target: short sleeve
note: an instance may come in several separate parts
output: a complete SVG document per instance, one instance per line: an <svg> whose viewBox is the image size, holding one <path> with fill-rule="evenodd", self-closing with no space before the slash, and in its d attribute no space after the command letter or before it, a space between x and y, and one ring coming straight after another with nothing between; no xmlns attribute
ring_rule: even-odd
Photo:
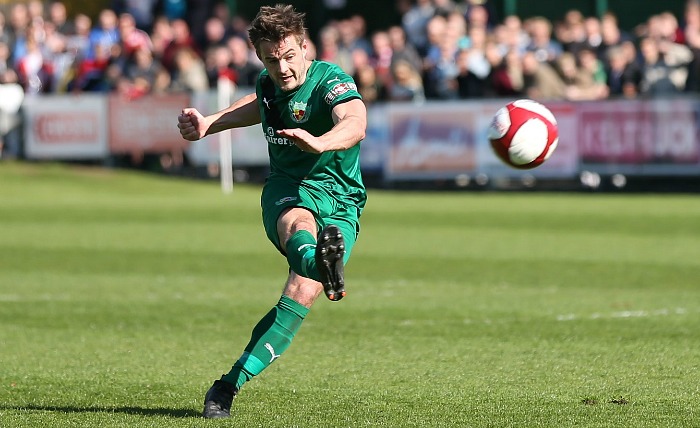
<svg viewBox="0 0 700 428"><path fill-rule="evenodd" d="M338 104L354 99L362 99L361 95L359 94L357 86L352 78L344 72L339 71L328 74L321 85L323 99L327 105L331 106L331 108Z"/></svg>

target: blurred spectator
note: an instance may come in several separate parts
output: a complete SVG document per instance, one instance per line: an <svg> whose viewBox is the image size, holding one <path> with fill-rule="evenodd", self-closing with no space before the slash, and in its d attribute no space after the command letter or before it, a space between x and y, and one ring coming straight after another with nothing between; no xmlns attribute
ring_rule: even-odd
<svg viewBox="0 0 700 428"><path fill-rule="evenodd" d="M0 41L0 84L14 83L18 83L18 77L12 65L10 58L10 50L8 45L6 42Z"/></svg>
<svg viewBox="0 0 700 428"><path fill-rule="evenodd" d="M376 31L372 37L372 53L370 62L375 71L376 74L382 85L387 88L391 87L392 81L391 65L393 54L388 33L384 31Z"/></svg>
<svg viewBox="0 0 700 428"><path fill-rule="evenodd" d="M174 35L170 21L166 17L160 16L155 19L152 32L150 35L154 56L160 60L164 57L164 53L169 44L173 41Z"/></svg>
<svg viewBox="0 0 700 428"><path fill-rule="evenodd" d="M434 15L440 15L446 17L452 13L459 12L456 3L452 0L433 0L433 5L435 10ZM465 13L463 11L459 13Z"/></svg>
<svg viewBox="0 0 700 428"><path fill-rule="evenodd" d="M258 76L263 67L259 61L252 61L252 56L248 41L239 37L235 36L229 39L227 45L230 51L231 57L231 65L233 70L236 74L236 78L235 82L240 86L254 87Z"/></svg>
<svg viewBox="0 0 700 428"><path fill-rule="evenodd" d="M45 18L44 3L42 0L31 0L27 2L27 9L30 21L31 20L38 18L43 20Z"/></svg>
<svg viewBox="0 0 700 428"><path fill-rule="evenodd" d="M0 9L0 42L5 43L8 47L9 51L9 47L10 37L5 27L6 25L6 21L4 13Z"/></svg>
<svg viewBox="0 0 700 428"><path fill-rule="evenodd" d="M375 69L370 62L370 58L366 51L357 48L352 54L354 72L353 76L359 92L362 96L365 103L370 104L387 99L386 88L378 77Z"/></svg>
<svg viewBox="0 0 700 428"><path fill-rule="evenodd" d="M607 49L613 46L618 46L628 41L633 41L633 38L627 33L622 31L619 27L617 18L617 16L610 12L605 13L601 19L600 28L602 40L600 48L600 54L605 58Z"/></svg>
<svg viewBox="0 0 700 428"><path fill-rule="evenodd" d="M398 16L402 17L411 9L412 5L412 0L394 0L394 8L398 15Z"/></svg>
<svg viewBox="0 0 700 428"><path fill-rule="evenodd" d="M483 97L487 95L488 79L491 72L491 65L486 56L487 38L486 27L480 26L471 27L468 33L469 46L459 50L458 57L459 75L457 78L460 98L470 98Z"/></svg>
<svg viewBox="0 0 700 428"><path fill-rule="evenodd" d="M397 61L404 61L413 67L415 71L420 73L422 69L422 59L414 47L407 43L406 36L403 28L397 25L389 28L387 32L392 52L391 63L392 71Z"/></svg>
<svg viewBox="0 0 700 428"><path fill-rule="evenodd" d="M98 25L91 30L89 37L89 47L87 55L88 59L95 59L100 54L111 51L112 46L119 43L118 19L116 13L110 9L105 9L100 12Z"/></svg>
<svg viewBox="0 0 700 428"><path fill-rule="evenodd" d="M80 61L88 56L90 45L89 37L92 26L92 21L86 14L77 14L74 19L73 22L75 30L74 34L68 36L66 40L66 50L71 53L74 58L73 61Z"/></svg>
<svg viewBox="0 0 700 428"><path fill-rule="evenodd" d="M354 73L354 70L351 51L347 50L340 42L340 32L336 23L329 23L320 30L319 47L318 56L320 60L331 62L341 67L347 73L351 75Z"/></svg>
<svg viewBox="0 0 700 428"><path fill-rule="evenodd" d="M697 49L700 48L700 0L687 0L684 12L684 26L682 30L685 43L693 49Z"/></svg>
<svg viewBox="0 0 700 428"><path fill-rule="evenodd" d="M688 77L688 67L692 60L692 52L688 46L675 42L684 36L679 31L678 21L672 14L665 12L660 14L651 16L647 22L647 38L651 39L655 42L661 58L661 61L671 69L669 77L674 87L684 91Z"/></svg>
<svg viewBox="0 0 700 428"><path fill-rule="evenodd" d="M638 64L634 59L636 55L633 51L631 59L629 53L625 52L624 46L614 46L607 50L607 57L608 69L607 74L607 85L609 89L610 96L622 96L628 98L635 98L638 92L638 88L641 78L641 73ZM634 45L630 42L626 42L634 50Z"/></svg>
<svg viewBox="0 0 700 428"><path fill-rule="evenodd" d="M101 44L96 44L92 56L87 56L77 61L74 79L68 84L68 90L76 92L84 91L93 92L103 92L111 89L106 73L111 61L111 48Z"/></svg>
<svg viewBox="0 0 700 428"><path fill-rule="evenodd" d="M117 15L128 14L133 17L137 28L150 33L151 32L155 16L154 14L156 7L157 0L112 0L112 10L114 10Z"/></svg>
<svg viewBox="0 0 700 428"><path fill-rule="evenodd" d="M206 51L208 48L225 43L226 42L227 34L225 23L221 18L215 16L208 19L205 24L204 33L204 43L201 48Z"/></svg>
<svg viewBox="0 0 700 428"><path fill-rule="evenodd" d="M501 55L504 55L512 50L520 54L525 52L530 42L530 39L523 27L522 21L516 15L510 15L505 18L503 24L497 25L494 29L493 34L495 41L498 45Z"/></svg>
<svg viewBox="0 0 700 428"><path fill-rule="evenodd" d="M607 86L603 83L596 82L592 65L588 64L588 68L582 66L578 67L576 56L569 52L565 52L558 57L556 62L563 81L566 86L564 96L566 99L575 101L584 100L598 100L606 97L608 93ZM585 51L596 60L597 60L591 51Z"/></svg>
<svg viewBox="0 0 700 428"><path fill-rule="evenodd" d="M486 31L486 27L479 25L472 25L468 26L466 19L462 14L456 12L447 16L446 23L446 30L449 34L449 35L457 40L458 49L466 49L470 47L472 43L468 34L468 28L481 30L484 34Z"/></svg>
<svg viewBox="0 0 700 428"><path fill-rule="evenodd" d="M656 96L677 93L682 89L672 78L672 74L677 69L668 64L664 59L659 48L659 44L653 39L649 37L645 37L640 42L640 49L643 59L641 72L640 93L649 96Z"/></svg>
<svg viewBox="0 0 700 428"><path fill-rule="evenodd" d="M47 60L42 52L37 36L38 32L31 29L27 30L26 46L26 53L22 57L18 59L16 67L19 82L22 86L26 94L36 94L50 92L53 79L53 71L52 64Z"/></svg>
<svg viewBox="0 0 700 428"><path fill-rule="evenodd" d="M605 61L605 56L601 26L600 20L596 17L587 17L584 22L584 28L586 35L586 43L588 47L594 49L599 58Z"/></svg>
<svg viewBox="0 0 700 428"><path fill-rule="evenodd" d="M145 49L151 52L153 47L150 36L144 31L138 28L137 28L135 19L130 13L122 13L119 17L118 26L119 24L119 36L122 48L122 53L128 60L137 50Z"/></svg>
<svg viewBox="0 0 700 428"><path fill-rule="evenodd" d="M178 19L183 19L186 17L187 9L187 0L160 0L156 2L154 13L157 20L157 17L161 16L170 21Z"/></svg>
<svg viewBox="0 0 700 428"><path fill-rule="evenodd" d="M236 15L231 18L229 26L229 31L230 37L239 37L245 40L248 40L248 27L250 26L250 22L245 19L242 16ZM312 38L308 36L308 40L312 40Z"/></svg>
<svg viewBox="0 0 700 428"><path fill-rule="evenodd" d="M227 79L232 83L236 83L238 76L232 67L232 58L231 51L226 45L218 45L208 49L205 55L205 63L206 71L210 88L216 88L221 78Z"/></svg>
<svg viewBox="0 0 700 428"><path fill-rule="evenodd" d="M192 48L184 47L178 50L175 55L175 60L176 68L172 84L172 89L176 91L193 92L201 92L206 91L209 87L209 83L204 62Z"/></svg>
<svg viewBox="0 0 700 428"><path fill-rule="evenodd" d="M486 30L492 28L489 19L489 12L485 6L481 4L471 4L468 8L465 14L461 15L465 18L466 23L469 28L476 27L480 27Z"/></svg>
<svg viewBox="0 0 700 428"><path fill-rule="evenodd" d="M459 42L461 35L456 31L449 31L445 17L437 15L428 23L428 32L430 36L431 44L425 60L425 76L424 83L427 97L441 99L456 99L459 95L459 85L457 79L460 70L457 61L459 50Z"/></svg>
<svg viewBox="0 0 700 428"><path fill-rule="evenodd" d="M67 10L65 4L61 1L53 1L49 7L49 20L55 27L57 32L64 35L69 36L74 35L76 30L74 22L68 19Z"/></svg>
<svg viewBox="0 0 700 428"><path fill-rule="evenodd" d="M415 4L402 16L402 26L406 33L408 41L415 47L421 56L425 56L429 48L429 41L427 32L428 23L435 14L435 9L430 0L416 0Z"/></svg>
<svg viewBox="0 0 700 428"><path fill-rule="evenodd" d="M527 20L525 24L525 28L528 33L531 41L527 47L527 51L534 53L535 58L540 62L553 62L563 51L560 43L552 39L552 25L549 20L543 17L535 17Z"/></svg>
<svg viewBox="0 0 700 428"><path fill-rule="evenodd" d="M11 7L10 12L9 25L7 29L8 43L12 55L13 65L16 65L20 58L24 57L27 51L26 42L27 33L31 22L28 10L27 5L23 3L16 3Z"/></svg>
<svg viewBox="0 0 700 428"><path fill-rule="evenodd" d="M364 18L359 15L355 15L349 19L338 22L338 27L340 39L339 44L349 52L351 52L356 49L362 49L371 54L373 47L370 41L366 37L366 23Z"/></svg>
<svg viewBox="0 0 700 428"><path fill-rule="evenodd" d="M566 94L566 85L552 66L547 62L542 62L538 60L534 52L526 52L523 56L522 60L523 68L523 91L526 96L530 98L544 100L560 100L565 98Z"/></svg>
<svg viewBox="0 0 700 428"><path fill-rule="evenodd" d="M123 77L118 79L118 89L121 94L129 99L137 99L149 93L153 90L162 67L159 62L155 61L151 50L147 47L138 47L132 54L132 58L126 66Z"/></svg>
<svg viewBox="0 0 700 428"><path fill-rule="evenodd" d="M155 80L153 86L152 93L158 95L165 94L169 92L172 84L172 79L170 73L162 67L160 67L157 72Z"/></svg>
<svg viewBox="0 0 700 428"><path fill-rule="evenodd" d="M465 6L461 6L460 9L466 9L465 16L470 25L473 25L473 18L471 16L473 9L482 9L478 12L481 16L485 12L486 22L486 27L490 30L494 28L498 21L498 17L496 12L496 8L491 0L464 0ZM479 19L483 21L483 18Z"/></svg>
<svg viewBox="0 0 700 428"><path fill-rule="evenodd" d="M700 0L688 0L684 10L684 24L683 33L685 42L691 51L692 55L692 59L689 65L689 73L686 85L686 91L693 92L700 92Z"/></svg>
<svg viewBox="0 0 700 428"><path fill-rule="evenodd" d="M501 58L499 46L494 43L489 50L487 47L487 57L491 65L491 73L489 77L489 84L494 96L501 97L510 97L522 95L523 91L524 81L522 61L520 54L516 49L511 49Z"/></svg>
<svg viewBox="0 0 700 428"><path fill-rule="evenodd" d="M230 9L228 3L224 1L218 1L214 3L211 15L210 17L217 18L223 23L225 27L229 25L231 21ZM229 35L228 27L226 30L227 36Z"/></svg>
<svg viewBox="0 0 700 428"><path fill-rule="evenodd" d="M72 76L72 69L75 59L74 53L68 50L68 37L57 31L55 25L50 21L44 23L44 41L42 51L46 61L51 63L53 70L51 87L54 92L65 92L67 83Z"/></svg>
<svg viewBox="0 0 700 428"><path fill-rule="evenodd" d="M685 42L683 32L676 17L671 12L663 12L655 16L651 16L650 20L655 22L654 28L651 33L650 36L660 39L666 40L678 44L684 44Z"/></svg>
<svg viewBox="0 0 700 428"><path fill-rule="evenodd" d="M593 48L586 47L578 51L576 55L577 61L583 71L584 70L592 76L593 80L596 84L601 84L605 85L607 81L607 76L603 62L599 60L596 53Z"/></svg>
<svg viewBox="0 0 700 428"><path fill-rule="evenodd" d="M184 19L187 21L188 27L191 31L191 35L193 39L195 52L200 56L206 42L205 35L205 25L207 20L214 15L214 11L215 5L220 2L217 0L187 0L187 13Z"/></svg>
<svg viewBox="0 0 700 428"><path fill-rule="evenodd" d="M162 54L161 61L163 65L172 75L176 69L175 57L180 50L184 48L189 49L199 55L195 41L190 31L189 25L183 20L176 20L171 23L173 37L164 50Z"/></svg>
<svg viewBox="0 0 700 428"><path fill-rule="evenodd" d="M578 10L570 10L565 15L564 20L555 25L555 32L557 40L561 43L564 51L572 53L576 55L582 49L589 47L587 37L584 18L583 14Z"/></svg>
<svg viewBox="0 0 700 428"><path fill-rule="evenodd" d="M420 73L407 60L399 59L394 64L392 68L392 79L393 83L388 94L389 101L408 101L416 103L424 102L425 98L422 79Z"/></svg>

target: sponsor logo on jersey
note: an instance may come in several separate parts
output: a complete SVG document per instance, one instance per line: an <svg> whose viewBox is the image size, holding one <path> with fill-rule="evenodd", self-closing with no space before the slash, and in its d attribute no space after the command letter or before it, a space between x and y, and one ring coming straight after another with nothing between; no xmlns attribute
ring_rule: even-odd
<svg viewBox="0 0 700 428"><path fill-rule="evenodd" d="M293 120L297 123L302 123L308 121L308 116L309 106L304 102L297 102L291 101L289 106L292 113L291 115Z"/></svg>
<svg viewBox="0 0 700 428"><path fill-rule="evenodd" d="M268 110L270 109L270 104L268 104L274 100L272 99L268 99L265 97L263 97L263 102Z"/></svg>
<svg viewBox="0 0 700 428"><path fill-rule="evenodd" d="M275 353L275 351L272 345L268 342L264 344L264 347L270 352L271 356L269 363L271 363L276 359L280 357L281 355Z"/></svg>
<svg viewBox="0 0 700 428"><path fill-rule="evenodd" d="M297 197L293 196L288 196L282 198L276 202L275 201L275 205L279 206L285 203L297 200Z"/></svg>
<svg viewBox="0 0 700 428"><path fill-rule="evenodd" d="M276 137L275 131L273 127L269 126L266 129L265 136L266 140L269 144L280 145L292 146L295 144L289 140L285 137Z"/></svg>
<svg viewBox="0 0 700 428"><path fill-rule="evenodd" d="M350 91L357 91L357 87L355 83L349 82L341 82L334 85L326 95L324 99L329 106L337 97Z"/></svg>

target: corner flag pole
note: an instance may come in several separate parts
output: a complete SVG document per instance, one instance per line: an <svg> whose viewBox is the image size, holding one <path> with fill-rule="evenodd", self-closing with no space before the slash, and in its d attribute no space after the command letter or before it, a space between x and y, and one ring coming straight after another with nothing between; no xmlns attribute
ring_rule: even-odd
<svg viewBox="0 0 700 428"><path fill-rule="evenodd" d="M226 194L232 193L233 187L232 141L231 130L219 133L220 163L220 175L222 192ZM220 111L230 106L236 88L235 84L225 77L219 77L217 84L218 106Z"/></svg>

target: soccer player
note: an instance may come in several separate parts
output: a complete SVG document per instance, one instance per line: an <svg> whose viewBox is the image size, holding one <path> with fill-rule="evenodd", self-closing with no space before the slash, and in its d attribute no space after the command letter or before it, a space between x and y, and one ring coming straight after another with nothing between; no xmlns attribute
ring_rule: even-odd
<svg viewBox="0 0 700 428"><path fill-rule="evenodd" d="M206 117L193 108L184 108L178 118L178 127L183 138L192 142L217 132L261 123L270 158L270 172L262 191L261 203L264 228L269 239L286 258L289 265L289 274L280 300L253 329L251 340L230 371L215 382L206 394L203 415L207 418L229 418L231 403L243 385L267 367L287 349L313 303L323 291L332 302L345 297L344 268L359 233L359 219L367 199L359 167L360 142L366 133L366 108L351 77L334 64L307 59L308 45L303 15L287 4L272 7L262 7L251 24L249 37L265 67L257 79L256 92L233 103L230 107Z"/></svg>

